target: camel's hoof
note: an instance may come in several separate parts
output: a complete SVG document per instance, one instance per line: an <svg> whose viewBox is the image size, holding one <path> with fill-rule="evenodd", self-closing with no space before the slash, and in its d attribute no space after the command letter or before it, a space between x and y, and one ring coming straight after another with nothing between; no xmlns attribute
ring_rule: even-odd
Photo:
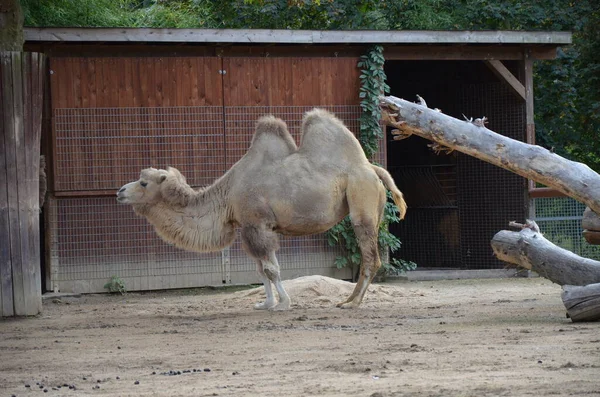
<svg viewBox="0 0 600 397"><path fill-rule="evenodd" d="M353 301L349 302L343 302L338 304L337 307L341 308L342 309L355 309L359 307L361 303L357 303Z"/></svg>
<svg viewBox="0 0 600 397"><path fill-rule="evenodd" d="M350 302L347 301L343 301L338 303L337 302L336 307L340 308L347 304L348 303Z"/></svg>
<svg viewBox="0 0 600 397"><path fill-rule="evenodd" d="M265 301L265 302L256 303L254 306L254 309L257 310L270 310L276 306L276 303L274 302L269 302Z"/></svg>
<svg viewBox="0 0 600 397"><path fill-rule="evenodd" d="M291 305L289 301L287 302L281 302L278 304L268 309L271 311L285 311L290 309Z"/></svg>

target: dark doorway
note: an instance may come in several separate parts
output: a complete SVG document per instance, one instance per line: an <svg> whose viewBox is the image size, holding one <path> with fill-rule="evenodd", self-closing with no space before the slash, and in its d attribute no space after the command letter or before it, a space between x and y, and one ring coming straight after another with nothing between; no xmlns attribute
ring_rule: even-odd
<svg viewBox="0 0 600 397"><path fill-rule="evenodd" d="M402 240L402 247L394 256L413 261L423 268L483 269L504 267L493 255L489 240L513 219L524 219L527 213L526 180L514 174L458 152L435 154L429 146L432 142L416 136L396 142L388 129L387 134L387 165L400 189L404 192L409 208L405 222L391 226L390 230ZM511 93L492 73L482 61L388 61L385 68L392 95L414 101L417 94L424 98L430 108L439 108L444 113L458 118L487 116L490 121L487 128L517 140L525 141L525 104ZM516 72L518 64L506 62L506 66Z"/></svg>

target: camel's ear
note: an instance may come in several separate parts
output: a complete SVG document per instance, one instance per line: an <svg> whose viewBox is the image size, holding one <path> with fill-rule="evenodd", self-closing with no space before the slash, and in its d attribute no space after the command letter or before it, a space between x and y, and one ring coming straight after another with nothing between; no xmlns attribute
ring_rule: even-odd
<svg viewBox="0 0 600 397"><path fill-rule="evenodd" d="M162 170L160 170L159 173L160 176L159 177L157 183L160 184L166 180L168 176L168 171Z"/></svg>

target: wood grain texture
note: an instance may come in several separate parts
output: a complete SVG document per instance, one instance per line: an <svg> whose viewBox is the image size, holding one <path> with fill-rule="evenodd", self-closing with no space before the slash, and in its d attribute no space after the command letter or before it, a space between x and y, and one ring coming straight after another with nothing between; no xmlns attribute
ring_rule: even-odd
<svg viewBox="0 0 600 397"><path fill-rule="evenodd" d="M222 83L220 73L221 59L214 57L91 57L51 58L53 130L54 155L52 190L56 192L88 192L116 189L137 176L139 170L151 166L158 167L175 166L187 175L191 175L190 182L194 185L207 184L225 171L223 153L220 160L216 158L218 150L224 151L222 138L214 139L216 134L223 136L222 110L208 108L199 110L194 107L221 107L223 102Z"/></svg>
<svg viewBox="0 0 600 397"><path fill-rule="evenodd" d="M35 315L41 311L41 301L39 215L39 168L41 125L42 121L43 79L42 75L44 57L40 54L13 52L2 52L0 68L2 91L2 115L0 119L2 135L2 155L0 201L1 212L0 219L0 239L3 243L0 253L0 306L2 315Z"/></svg>
<svg viewBox="0 0 600 397"><path fill-rule="evenodd" d="M584 286L577 286L567 285L563 286L562 299L567 311L568 316L573 322L590 321L596 321L600 320L600 283L597 283Z"/></svg>

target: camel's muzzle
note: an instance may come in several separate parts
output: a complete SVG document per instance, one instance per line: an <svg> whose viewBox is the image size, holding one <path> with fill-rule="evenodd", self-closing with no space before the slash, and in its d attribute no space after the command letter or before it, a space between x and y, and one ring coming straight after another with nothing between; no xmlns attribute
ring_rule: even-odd
<svg viewBox="0 0 600 397"><path fill-rule="evenodd" d="M117 201L123 203L126 199L127 197L123 194L127 188L123 187L116 193L117 197Z"/></svg>

